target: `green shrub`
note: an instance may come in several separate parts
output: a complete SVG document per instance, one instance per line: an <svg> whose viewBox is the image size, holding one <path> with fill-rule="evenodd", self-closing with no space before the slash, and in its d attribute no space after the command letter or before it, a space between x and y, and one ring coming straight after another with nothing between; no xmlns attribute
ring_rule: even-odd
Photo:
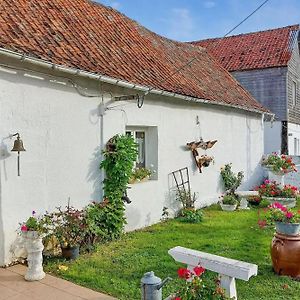
<svg viewBox="0 0 300 300"><path fill-rule="evenodd" d="M201 210L187 209L182 209L179 213L178 220L182 222L191 223L198 223L202 222L203 218L203 213Z"/></svg>

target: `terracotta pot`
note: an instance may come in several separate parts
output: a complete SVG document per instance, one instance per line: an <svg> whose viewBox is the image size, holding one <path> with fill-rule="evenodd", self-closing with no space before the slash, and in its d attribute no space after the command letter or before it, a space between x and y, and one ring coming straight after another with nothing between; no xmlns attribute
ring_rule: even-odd
<svg viewBox="0 0 300 300"><path fill-rule="evenodd" d="M293 277L300 279L300 235L295 236L287 235L279 233L276 233L272 241L271 246L271 255L274 271L279 275L285 275Z"/></svg>

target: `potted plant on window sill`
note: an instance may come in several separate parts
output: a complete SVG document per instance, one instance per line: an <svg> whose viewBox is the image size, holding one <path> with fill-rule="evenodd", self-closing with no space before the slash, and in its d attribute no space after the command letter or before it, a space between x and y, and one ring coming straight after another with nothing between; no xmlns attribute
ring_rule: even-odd
<svg viewBox="0 0 300 300"><path fill-rule="evenodd" d="M129 183L131 184L148 181L149 180L151 175L152 175L152 171L151 170L147 168L142 167L140 168L135 168L133 171L131 178L130 177Z"/></svg>

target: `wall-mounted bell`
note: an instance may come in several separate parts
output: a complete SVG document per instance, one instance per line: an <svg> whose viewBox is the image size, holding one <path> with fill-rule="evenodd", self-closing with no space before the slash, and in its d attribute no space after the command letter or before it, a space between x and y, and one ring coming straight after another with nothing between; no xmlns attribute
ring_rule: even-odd
<svg viewBox="0 0 300 300"><path fill-rule="evenodd" d="M11 151L19 152L26 151L23 145L23 141L20 139L20 135L19 134L15 134L17 135L17 139L14 141L14 145Z"/></svg>
<svg viewBox="0 0 300 300"><path fill-rule="evenodd" d="M15 133L17 134L13 134L12 136L17 136L17 138L14 142L14 145L12 149L11 150L11 151L16 152L18 152L17 165L18 176L20 176L20 152L26 151L24 147L23 142L20 138L20 137L19 133Z"/></svg>

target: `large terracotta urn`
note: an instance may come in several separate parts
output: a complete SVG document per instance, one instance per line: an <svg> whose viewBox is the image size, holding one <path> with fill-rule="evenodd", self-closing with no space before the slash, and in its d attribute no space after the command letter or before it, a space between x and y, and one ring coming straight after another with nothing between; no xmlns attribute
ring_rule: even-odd
<svg viewBox="0 0 300 300"><path fill-rule="evenodd" d="M272 241L271 246L271 255L274 271L279 275L285 275L300 279L300 235L288 235L276 232Z"/></svg>

